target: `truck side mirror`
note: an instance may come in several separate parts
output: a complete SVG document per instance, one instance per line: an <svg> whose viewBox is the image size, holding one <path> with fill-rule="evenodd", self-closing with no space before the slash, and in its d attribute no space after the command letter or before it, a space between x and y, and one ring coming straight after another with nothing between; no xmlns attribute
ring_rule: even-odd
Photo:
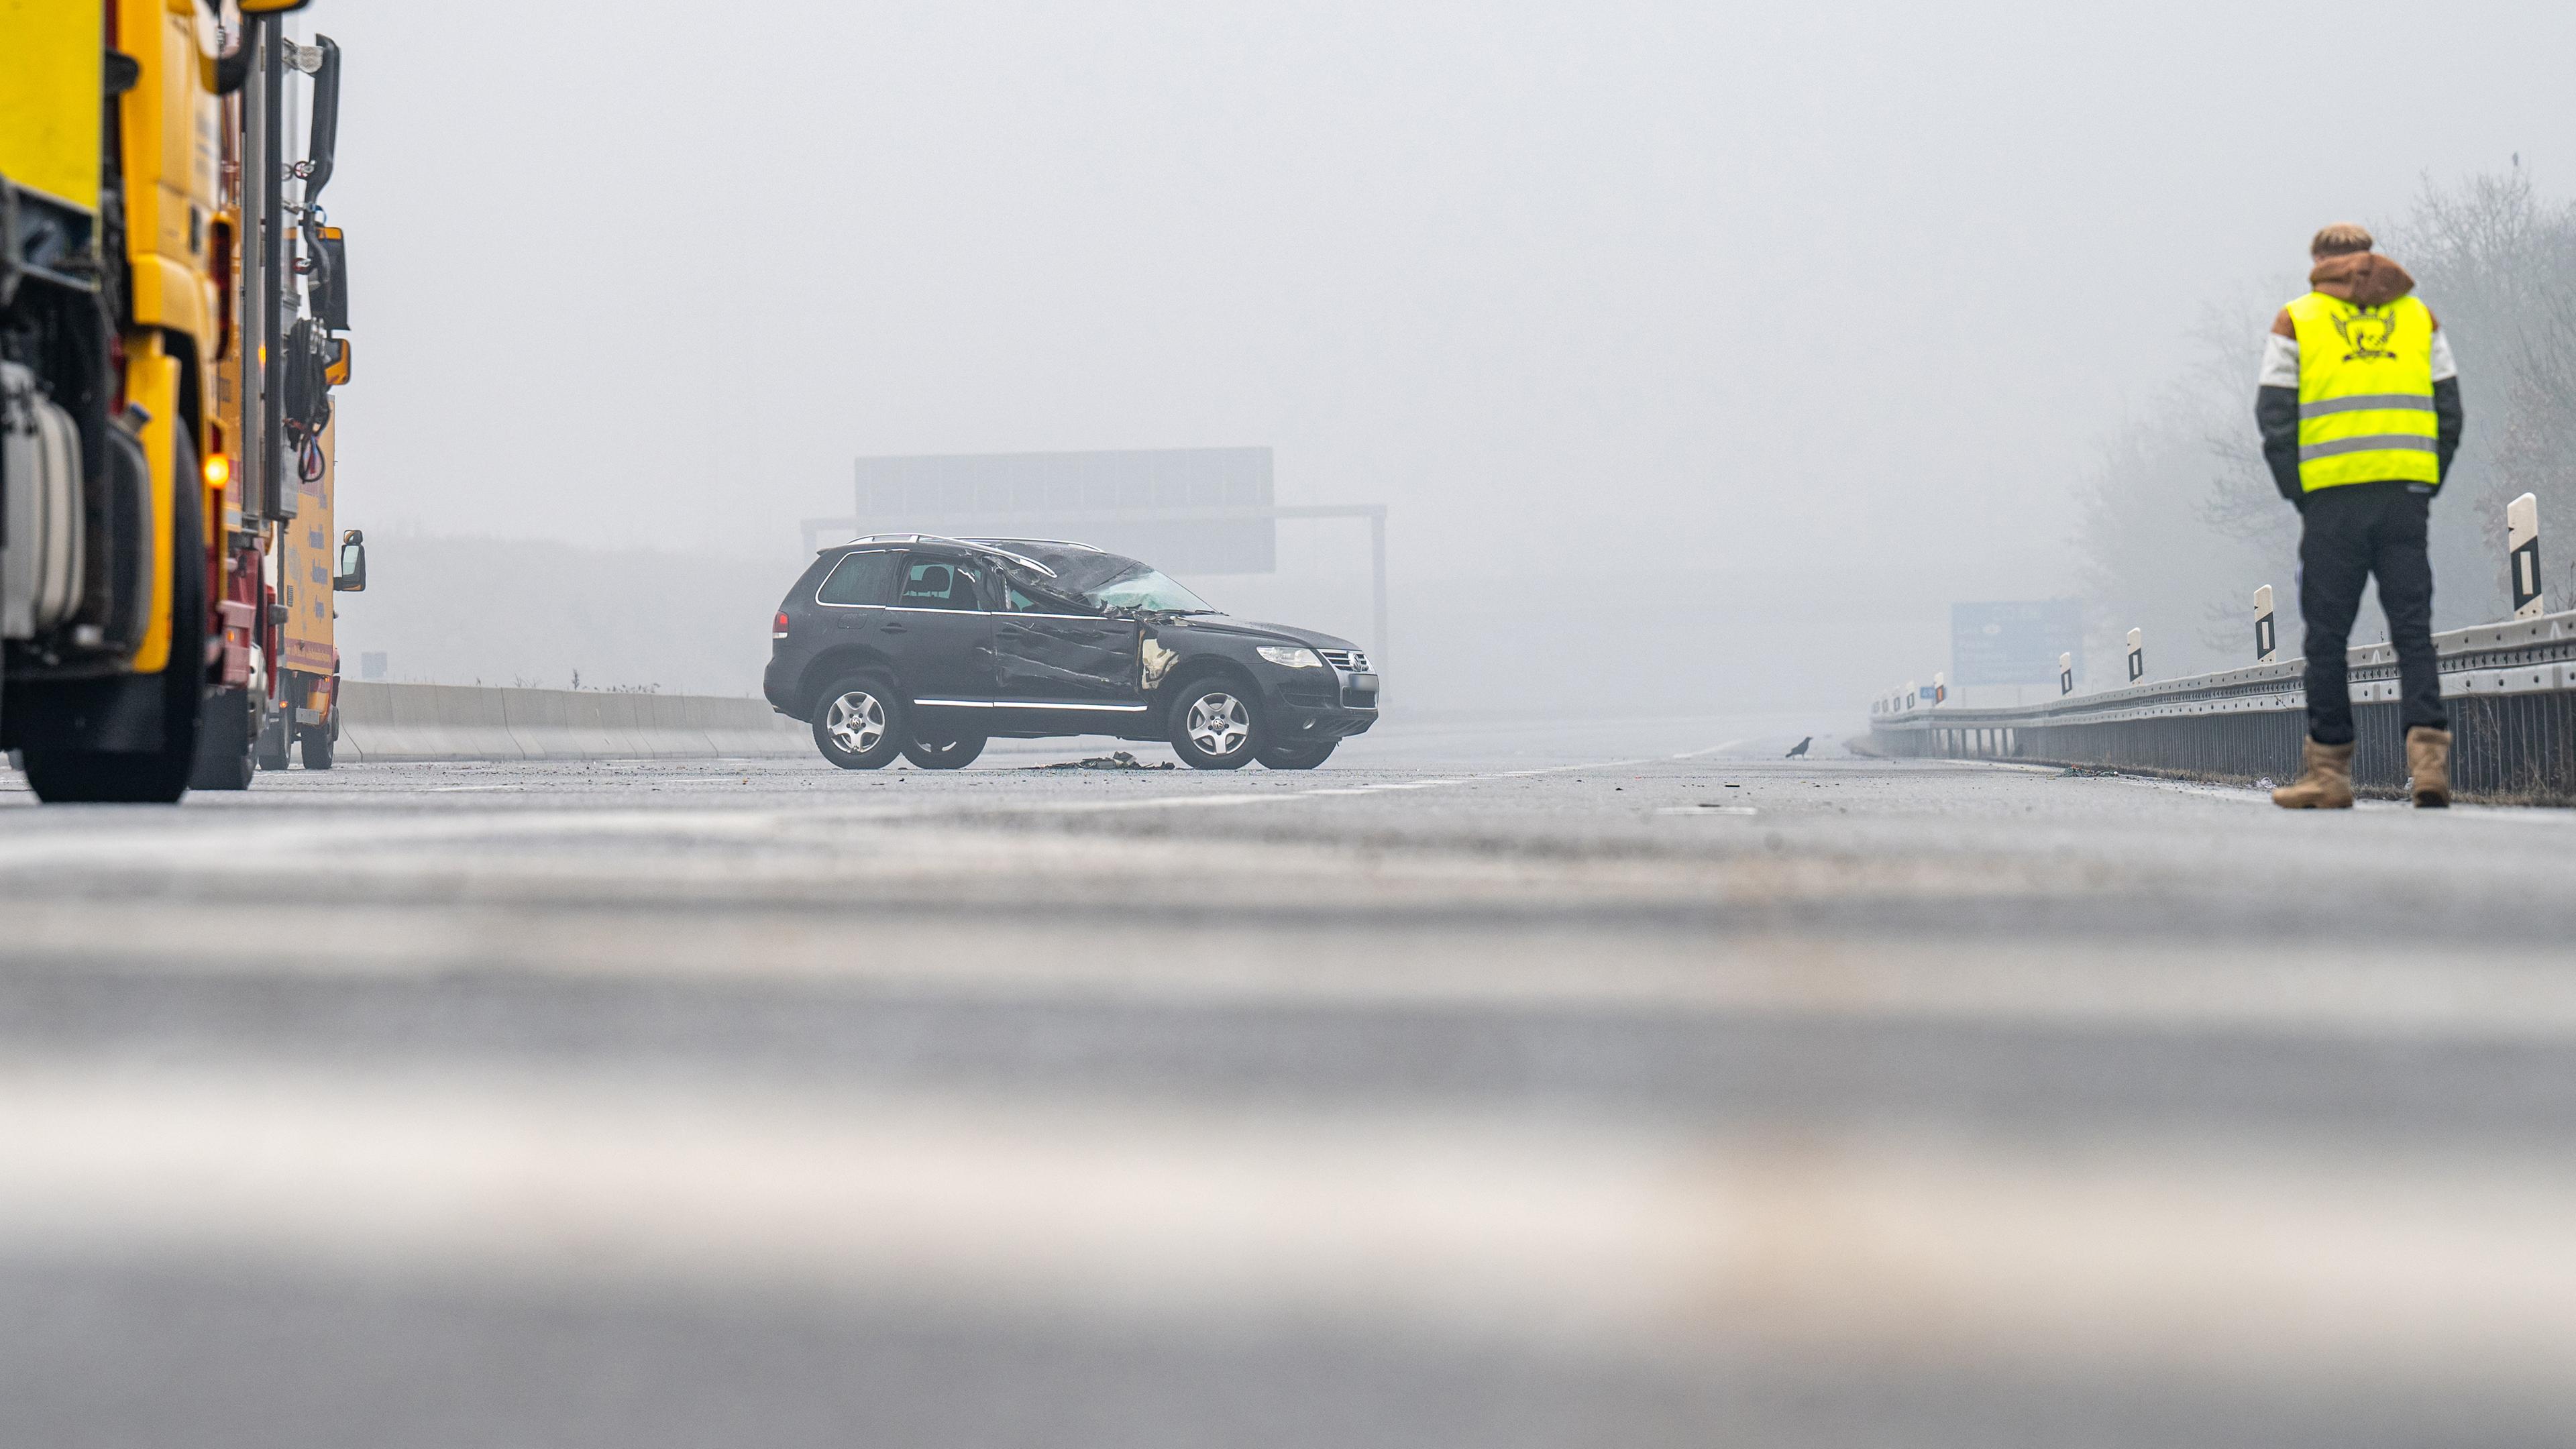
<svg viewBox="0 0 2576 1449"><path fill-rule="evenodd" d="M331 37L316 34L314 48L320 52L320 65L311 71L313 82L307 163L302 172L305 179L303 199L308 206L316 200L331 178L336 147L337 117L339 108L341 52Z"/></svg>
<svg viewBox="0 0 2576 1449"><path fill-rule="evenodd" d="M366 554L362 531L353 529L345 532L339 547L337 573L333 581L333 587L336 592L363 592L366 587Z"/></svg>
<svg viewBox="0 0 2576 1449"><path fill-rule="evenodd" d="M346 247L343 229L335 226L306 229L307 246L313 266L307 284L308 301L312 312L327 331L346 331L349 326L349 305L346 272Z"/></svg>

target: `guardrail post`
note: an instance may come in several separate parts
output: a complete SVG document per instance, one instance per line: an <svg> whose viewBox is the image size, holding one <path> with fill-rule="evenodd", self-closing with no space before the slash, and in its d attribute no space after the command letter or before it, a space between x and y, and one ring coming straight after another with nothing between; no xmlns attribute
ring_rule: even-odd
<svg viewBox="0 0 2576 1449"><path fill-rule="evenodd" d="M2508 532L2508 562L2511 575L2515 619L2536 618L2546 612L2541 576L2536 494L2527 492L2508 503L2506 513Z"/></svg>
<svg viewBox="0 0 2576 1449"><path fill-rule="evenodd" d="M2071 652L2061 653L2060 662L2060 675L2061 697L2071 694L2074 682L2072 672L2072 659Z"/></svg>
<svg viewBox="0 0 2576 1449"><path fill-rule="evenodd" d="M2143 632L2141 628L2132 628L2126 635L2128 679L2133 684L2142 679L2144 671L2143 654Z"/></svg>
<svg viewBox="0 0 2576 1449"><path fill-rule="evenodd" d="M2258 665L2276 663L2276 636L2273 588L2268 584L2258 588L2254 595L2255 621L2255 635Z"/></svg>

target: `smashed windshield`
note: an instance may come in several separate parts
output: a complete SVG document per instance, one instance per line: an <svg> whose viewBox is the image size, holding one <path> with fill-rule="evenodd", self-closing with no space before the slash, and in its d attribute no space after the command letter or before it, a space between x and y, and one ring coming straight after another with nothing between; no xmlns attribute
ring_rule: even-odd
<svg viewBox="0 0 2576 1449"><path fill-rule="evenodd" d="M1153 611L1186 611L1213 612L1204 600L1159 571L1141 564L1133 564L1129 570L1107 581L1083 589L1085 596L1103 607L1126 608Z"/></svg>
<svg viewBox="0 0 2576 1449"><path fill-rule="evenodd" d="M1099 608L1163 612L1218 612L1203 599L1162 572L1132 558L1090 549L1014 540L991 540L995 545L1035 560L1054 571L1055 578L1017 580L1027 587L1049 593L1071 593Z"/></svg>

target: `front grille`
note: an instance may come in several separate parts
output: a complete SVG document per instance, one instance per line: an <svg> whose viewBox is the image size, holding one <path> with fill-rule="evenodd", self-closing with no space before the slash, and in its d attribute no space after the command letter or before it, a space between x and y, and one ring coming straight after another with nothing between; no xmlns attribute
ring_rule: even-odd
<svg viewBox="0 0 2576 1449"><path fill-rule="evenodd" d="M1370 671L1370 663L1364 651L1356 650L1317 649L1317 653L1333 668L1344 673L1365 673Z"/></svg>

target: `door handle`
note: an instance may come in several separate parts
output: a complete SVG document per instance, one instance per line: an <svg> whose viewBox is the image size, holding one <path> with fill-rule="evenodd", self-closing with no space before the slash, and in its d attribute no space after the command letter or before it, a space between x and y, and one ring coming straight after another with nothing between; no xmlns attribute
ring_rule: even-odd
<svg viewBox="0 0 2576 1449"><path fill-rule="evenodd" d="M880 631L888 633L900 633L908 631L908 626L902 623L893 621L886 621L879 624Z"/></svg>

